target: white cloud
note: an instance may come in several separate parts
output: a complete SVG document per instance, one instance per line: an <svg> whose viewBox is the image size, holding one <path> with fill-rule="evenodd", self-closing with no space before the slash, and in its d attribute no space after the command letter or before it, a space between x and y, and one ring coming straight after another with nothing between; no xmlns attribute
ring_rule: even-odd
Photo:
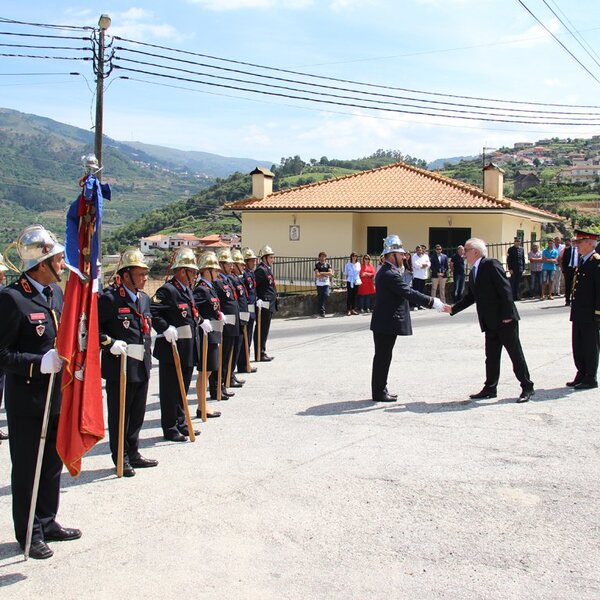
<svg viewBox="0 0 600 600"><path fill-rule="evenodd" d="M167 23L158 23L154 12L145 9L136 7L132 7L124 11L111 14L112 24L108 34L112 35L133 38L139 40L155 40L157 39L182 41L186 37L179 34L175 27Z"/></svg>
<svg viewBox="0 0 600 600"><path fill-rule="evenodd" d="M552 39L550 35L541 25L537 24L519 34L511 36L504 37L503 40L512 42L514 48L531 48L538 45L546 43ZM557 34L561 28L559 21L555 18L553 18L544 24L551 33Z"/></svg>
<svg viewBox="0 0 600 600"><path fill-rule="evenodd" d="M195 4L207 9L215 11L230 11L244 9L290 9L294 10L303 9L313 5L313 0L186 0L191 4Z"/></svg>

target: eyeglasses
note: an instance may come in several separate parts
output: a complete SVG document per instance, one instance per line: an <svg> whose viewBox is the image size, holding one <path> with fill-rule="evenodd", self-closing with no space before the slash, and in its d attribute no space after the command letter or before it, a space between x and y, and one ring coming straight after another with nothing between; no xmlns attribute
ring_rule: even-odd
<svg viewBox="0 0 600 600"><path fill-rule="evenodd" d="M474 248L465 248L464 251L466 253L470 251L474 250Z"/></svg>

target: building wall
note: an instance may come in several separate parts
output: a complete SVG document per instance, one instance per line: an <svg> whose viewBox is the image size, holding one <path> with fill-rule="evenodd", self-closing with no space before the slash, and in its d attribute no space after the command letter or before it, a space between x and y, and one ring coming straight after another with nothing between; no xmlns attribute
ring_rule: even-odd
<svg viewBox="0 0 600 600"><path fill-rule="evenodd" d="M482 238L489 244L511 242L519 229L524 231L526 240L531 239L531 232L536 231L538 241L540 237L540 224L523 217L498 212L492 213L455 213L438 211L415 213L388 213L384 212L362 213L339 212L335 213L319 213L247 212L242 214L242 234L245 246L249 246L257 252L264 244L269 244L279 256L305 257L316 256L323 250L330 256L348 256L352 250L360 254L366 252L367 240L367 227L387 227L388 234L398 234L406 248L413 250L417 244L428 243L430 227L443 228L470 228L472 236ZM289 227L295 223L300 229L300 241L289 241Z"/></svg>

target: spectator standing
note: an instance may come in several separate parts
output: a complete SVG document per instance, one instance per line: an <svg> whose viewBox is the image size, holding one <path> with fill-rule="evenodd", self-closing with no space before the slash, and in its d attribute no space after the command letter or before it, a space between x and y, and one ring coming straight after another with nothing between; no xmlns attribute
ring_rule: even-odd
<svg viewBox="0 0 600 600"><path fill-rule="evenodd" d="M553 278L553 290L550 292L559 297L560 293L561 272L560 265L560 261L559 259ZM559 258L565 247L565 244L561 242L561 238L557 235L554 239L554 248L557 250Z"/></svg>
<svg viewBox="0 0 600 600"><path fill-rule="evenodd" d="M331 266L327 261L327 254L324 252L320 252L318 256L318 260L315 265L314 271L316 282L318 306L319 316L325 317L326 310L325 303L330 294L331 279L333 276L333 270Z"/></svg>
<svg viewBox="0 0 600 600"><path fill-rule="evenodd" d="M454 283L453 298L454 303L461 299L463 294L465 281L465 254L463 245L459 245L457 248L456 253L451 257L449 265L452 273Z"/></svg>
<svg viewBox="0 0 600 600"><path fill-rule="evenodd" d="M424 251L422 246L417 246L415 252L412 257L413 277L413 288L420 293L424 293L425 286L425 282L428 276L428 270L430 266L430 261L428 256ZM422 308L419 304L418 309L421 310Z"/></svg>
<svg viewBox="0 0 600 600"><path fill-rule="evenodd" d="M446 280L448 269L449 268L447 255L443 253L441 245L436 244L435 251L432 255L430 260L431 264L431 282L432 286L431 293L432 297L437 297L439 292L439 297L444 304L445 302L445 294Z"/></svg>
<svg viewBox="0 0 600 600"><path fill-rule="evenodd" d="M530 274L529 291L532 298L541 293L542 285L542 267L543 259L542 254L539 250L539 245L533 242L531 251L528 253L528 257L530 269Z"/></svg>
<svg viewBox="0 0 600 600"><path fill-rule="evenodd" d="M510 275L510 283L513 296L513 301L519 301L519 289L523 273L525 269L525 264L524 249L522 248L520 238L516 237L515 236L513 245L508 249L507 256L507 265Z"/></svg>
<svg viewBox="0 0 600 600"><path fill-rule="evenodd" d="M547 243L547 247L542 251L542 284L541 301L546 297L551 300L555 297L553 296L554 274L557 268L558 256L558 252L554 247L554 241L550 238Z"/></svg>
<svg viewBox="0 0 600 600"><path fill-rule="evenodd" d="M366 253L361 260L360 278L362 283L359 287L358 293L359 299L359 307L361 312L371 312L373 308L373 304L375 293L375 287L374 282L375 274L375 270L371 262L371 257Z"/></svg>
<svg viewBox="0 0 600 600"><path fill-rule="evenodd" d="M358 261L358 256L355 252L351 252L350 259L346 264L344 274L346 279L347 289L347 315L358 315L357 306L357 297L358 289L361 283L360 274L360 264Z"/></svg>
<svg viewBox="0 0 600 600"><path fill-rule="evenodd" d="M565 288L565 306L570 306L571 300L571 293L575 271L579 263L579 254L577 245L572 244L571 238L567 237L565 240L565 247L559 257L559 264L564 276Z"/></svg>

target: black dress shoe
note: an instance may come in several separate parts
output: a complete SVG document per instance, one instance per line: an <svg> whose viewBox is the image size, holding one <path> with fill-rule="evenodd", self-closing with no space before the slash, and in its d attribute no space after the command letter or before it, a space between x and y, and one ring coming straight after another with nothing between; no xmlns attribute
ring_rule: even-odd
<svg viewBox="0 0 600 600"><path fill-rule="evenodd" d="M273 360L274 358L275 357L270 357L266 354L262 354L261 357L261 362L268 362Z"/></svg>
<svg viewBox="0 0 600 600"><path fill-rule="evenodd" d="M127 478L134 477L135 475L135 471L131 465L127 464L125 464L123 468L123 477L129 477Z"/></svg>
<svg viewBox="0 0 600 600"><path fill-rule="evenodd" d="M217 418L221 416L221 412L219 411L214 411L210 413L208 411L206 417L209 418ZM202 418L202 414L201 411L197 411L196 414L197 418Z"/></svg>
<svg viewBox="0 0 600 600"><path fill-rule="evenodd" d="M154 459L149 459L139 455L138 457L130 458L130 466L134 468L149 468L158 466L158 461Z"/></svg>
<svg viewBox="0 0 600 600"><path fill-rule="evenodd" d="M179 428L180 433L184 436L189 436L189 430L187 426ZM201 434L201 431L199 430L194 429L194 435L197 436Z"/></svg>
<svg viewBox="0 0 600 600"><path fill-rule="evenodd" d="M532 398L534 394L534 390L532 389L528 389L530 390L523 390L516 402L519 403L523 403L527 402Z"/></svg>
<svg viewBox="0 0 600 600"><path fill-rule="evenodd" d="M574 387L578 385L583 380L576 378L572 381L570 381L566 383L566 386L570 387Z"/></svg>
<svg viewBox="0 0 600 600"><path fill-rule="evenodd" d="M239 388L243 387L243 383L236 381L232 379L230 385L231 388Z"/></svg>
<svg viewBox="0 0 600 600"><path fill-rule="evenodd" d="M242 379L237 378L237 376L235 375L232 376L232 381L240 384L243 385L247 382L246 381Z"/></svg>
<svg viewBox="0 0 600 600"><path fill-rule="evenodd" d="M469 397L472 399L487 399L496 398L497 394L496 390L492 390L484 388L480 392L475 394L471 394Z"/></svg>
<svg viewBox="0 0 600 600"><path fill-rule="evenodd" d="M29 557L35 559L47 559L53 556L54 552L43 540L37 540L39 541L32 542L29 551Z"/></svg>
<svg viewBox="0 0 600 600"><path fill-rule="evenodd" d="M7 433L1 430L0 431L0 441L7 440L9 439L9 437Z"/></svg>
<svg viewBox="0 0 600 600"><path fill-rule="evenodd" d="M385 394L378 395L373 397L372 400L375 402L396 402L397 400L397 396L395 395L391 395L387 393L383 393Z"/></svg>
<svg viewBox="0 0 600 600"><path fill-rule="evenodd" d="M82 534L81 530L74 528L67 528L61 526L44 532L45 541L68 541L77 539L81 538Z"/></svg>
<svg viewBox="0 0 600 600"><path fill-rule="evenodd" d="M239 372L250 373L255 373L257 372L257 368L255 367L251 367L249 372L247 369L243 369Z"/></svg>
<svg viewBox="0 0 600 600"><path fill-rule="evenodd" d="M164 439L167 441L180 442L185 442L187 439L185 435L178 431L179 432L168 432L170 433L164 435Z"/></svg>
<svg viewBox="0 0 600 600"><path fill-rule="evenodd" d="M221 393L222 397L227 398L229 398L235 396L235 392L229 391L227 388L223 387L222 388Z"/></svg>
<svg viewBox="0 0 600 600"><path fill-rule="evenodd" d="M599 386L597 382L586 382L582 381L573 386L574 391L575 390L580 390L595 389Z"/></svg>

